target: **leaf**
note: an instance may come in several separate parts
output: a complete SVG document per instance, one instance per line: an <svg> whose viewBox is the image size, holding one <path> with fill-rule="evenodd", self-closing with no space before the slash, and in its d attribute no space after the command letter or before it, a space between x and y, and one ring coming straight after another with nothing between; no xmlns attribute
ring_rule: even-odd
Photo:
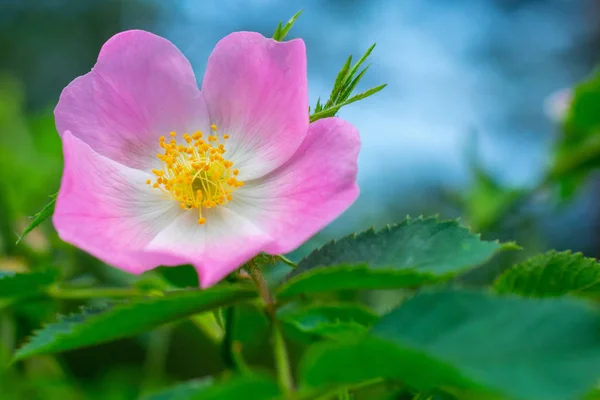
<svg viewBox="0 0 600 400"><path fill-rule="evenodd" d="M390 226L380 231L369 230L357 235L349 235L338 241L333 241L301 260L277 291L279 299L305 294L344 289L377 289L407 287L446 280L487 260L497 251L506 248L515 248L515 244L481 241L478 235L473 234L453 220L440 222L435 218L420 218L412 221L408 219L397 225Z"/></svg>
<svg viewBox="0 0 600 400"><path fill-rule="evenodd" d="M144 400L187 400L196 394L205 390L213 384L213 378L206 378L204 379L193 380L173 386L160 392L144 397Z"/></svg>
<svg viewBox="0 0 600 400"><path fill-rule="evenodd" d="M561 400L582 398L594 385L600 373L600 314L585 302L570 298L540 300L509 296L504 297L482 292L445 288L439 290L420 293L381 319L368 336L360 340L334 343L319 343L310 349L301 363L300 374L303 385L310 387L339 384L349 384L379 378L402 381L409 387L425 391L441 388L450 391L477 393L473 398L513 398L525 400Z"/></svg>
<svg viewBox="0 0 600 400"><path fill-rule="evenodd" d="M352 69L348 75L350 77L354 77L355 74L360 67L366 60L374 49L377 43L373 43L355 64ZM366 67L365 70L367 69Z"/></svg>
<svg viewBox="0 0 600 400"><path fill-rule="evenodd" d="M383 89L386 85L381 85L370 89L349 99L348 98L351 94L368 69L368 66L356 75L359 68L364 63L375 47L373 43L355 64L351 67L352 59L351 55L347 58L343 66L336 77L329 99L323 104L318 101L313 113L310 117L310 123L320 119L335 116L341 107L370 96Z"/></svg>
<svg viewBox="0 0 600 400"><path fill-rule="evenodd" d="M279 23L273 36L273 39L277 41L283 41L293 26L300 15L302 14L303 10L300 10L290 18L284 26L282 26L282 22Z"/></svg>
<svg viewBox="0 0 600 400"><path fill-rule="evenodd" d="M22 239L29 233L47 219L51 217L54 211L57 194L55 194L50 196L51 198L50 202L42 208L42 210L35 214L31 222L19 237L16 244L19 244Z"/></svg>
<svg viewBox="0 0 600 400"><path fill-rule="evenodd" d="M356 303L341 303L337 304L312 305L296 307L280 308L277 313L278 319L282 322L284 332L290 337L302 343L310 343L316 340L324 338L335 339L353 337L364 333L378 320L378 316L366 307Z"/></svg>
<svg viewBox="0 0 600 400"><path fill-rule="evenodd" d="M598 112L600 108L600 70L596 70L590 78L577 86L574 90L565 122L562 136L557 142L553 161L549 174L550 178L558 182L565 197L570 197L575 191L573 185L579 183L593 170L600 166L600 116ZM576 182L572 177L577 176Z"/></svg>
<svg viewBox="0 0 600 400"><path fill-rule="evenodd" d="M494 283L495 290L500 293L514 293L525 296L536 297L549 297L560 296L570 293L579 293L600 292L600 265L595 259L583 257L581 253L572 254L570 251L560 252L551 251L544 254L536 256L512 267L499 276Z"/></svg>
<svg viewBox="0 0 600 400"><path fill-rule="evenodd" d="M130 301L100 308L83 308L79 314L74 314L61 318L58 322L48 325L41 330L16 352L13 361L21 360L35 355L59 352L97 344L141 333L160 325L219 307L225 306L257 297L254 288L234 284L233 286L218 286L204 290L184 290L171 292L159 297L136 298Z"/></svg>
<svg viewBox="0 0 600 400"><path fill-rule="evenodd" d="M25 298L45 292L49 287L57 281L59 274L57 270L51 269L41 271L28 273L16 273L18 274L4 273L0 272L0 299L17 298Z"/></svg>
<svg viewBox="0 0 600 400"><path fill-rule="evenodd" d="M204 380L185 383L152 396L147 397L145 400L232 400L236 399L253 400L266 400L278 398L281 394L276 382L270 377L259 375L251 375L247 376L236 376L220 382L212 383Z"/></svg>

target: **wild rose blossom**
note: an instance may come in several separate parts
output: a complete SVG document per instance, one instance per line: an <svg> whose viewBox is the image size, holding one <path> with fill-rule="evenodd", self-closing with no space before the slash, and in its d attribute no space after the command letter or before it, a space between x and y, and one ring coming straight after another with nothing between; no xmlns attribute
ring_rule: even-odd
<svg viewBox="0 0 600 400"><path fill-rule="evenodd" d="M342 213L359 195L356 178L360 141L357 129L339 118L326 118L309 125L305 44L299 39L279 43L254 32L236 32L222 39L210 55L200 91L189 61L170 41L147 32L135 30L117 34L105 43L91 72L74 80L63 91L55 111L56 125L63 142L65 166L53 221L61 238L115 267L136 274L160 266L191 264L197 269L202 287L211 286L260 252L282 254L293 250Z"/></svg>

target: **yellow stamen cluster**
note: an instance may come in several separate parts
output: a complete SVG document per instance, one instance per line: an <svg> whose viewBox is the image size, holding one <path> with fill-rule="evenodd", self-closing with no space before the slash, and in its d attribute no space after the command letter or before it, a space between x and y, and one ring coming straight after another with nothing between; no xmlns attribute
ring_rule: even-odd
<svg viewBox="0 0 600 400"><path fill-rule="evenodd" d="M231 201L233 190L245 184L235 178L240 172L236 169L232 169L233 163L222 156L226 152L224 143L219 142L219 138L216 134L217 128L214 124L210 126L215 135L209 135L204 141L202 132L198 131L191 135L185 132L182 136L185 144L177 143L177 132L170 132L171 139L167 142L164 136L159 137L159 146L164 149L164 154L157 154L157 158L163 162L163 168L151 170L156 176L155 180L147 180L146 183L154 188L161 190L164 194L178 201L182 209L198 209L198 224L206 224L206 220L202 215L202 208L213 208ZM228 139L230 135L222 135L223 142Z"/></svg>

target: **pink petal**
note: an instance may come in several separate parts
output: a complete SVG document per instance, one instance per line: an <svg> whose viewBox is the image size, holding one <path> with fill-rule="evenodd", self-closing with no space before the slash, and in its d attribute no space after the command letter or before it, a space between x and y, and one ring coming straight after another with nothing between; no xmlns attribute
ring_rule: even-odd
<svg viewBox="0 0 600 400"><path fill-rule="evenodd" d="M157 234L181 214L177 202L166 200L144 183L152 177L144 172L124 166L97 153L88 145L67 131L63 135L63 148L65 159L65 166L60 190L58 195L53 221L61 239L86 251L107 263L132 273L140 273L161 264L154 254L144 254L144 249ZM168 255L165 265L176 265L186 262Z"/></svg>
<svg viewBox="0 0 600 400"><path fill-rule="evenodd" d="M208 129L207 112L197 86L193 71L187 59L171 42L148 32L134 30L120 33L108 40L101 49L97 62L91 72L74 80L63 91L55 111L57 129L60 135L68 131L90 145L96 152L130 167L150 169L159 162L155 156L158 150L158 138L172 131L181 132Z"/></svg>
<svg viewBox="0 0 600 400"><path fill-rule="evenodd" d="M161 232L148 246L148 250L169 253L188 260L197 269L202 289L212 286L260 252L262 248L272 242L272 238L247 220L234 212L224 207L217 207L213 209L204 210L203 214L208 221L204 226L197 223L198 216L190 212L184 213L167 228Z"/></svg>
<svg viewBox="0 0 600 400"><path fill-rule="evenodd" d="M239 32L228 35L218 43L209 59L202 85L202 91L210 112L211 122L217 125L219 132L231 135L227 145L227 158L234 162L240 173L240 180L247 180L263 176L288 160L304 139L308 125L306 52L304 42L299 39L283 42L278 42L253 32Z"/></svg>
<svg viewBox="0 0 600 400"><path fill-rule="evenodd" d="M318 121L310 125L306 138L299 149L287 163L272 173L260 179L248 182L233 193L234 198L229 207L250 220L257 226L274 238L274 242L266 244L262 251L273 254L281 254L292 251L344 212L358 196L359 189L356 183L357 167L357 159L360 147L360 140L358 132L352 125L338 118L326 118Z"/></svg>

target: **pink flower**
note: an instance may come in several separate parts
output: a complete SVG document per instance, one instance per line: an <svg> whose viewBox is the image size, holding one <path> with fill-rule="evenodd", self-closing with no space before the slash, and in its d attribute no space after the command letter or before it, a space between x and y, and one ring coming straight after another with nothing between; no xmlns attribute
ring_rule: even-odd
<svg viewBox="0 0 600 400"><path fill-rule="evenodd" d="M171 42L150 33L136 30L116 34L102 48L92 71L70 83L63 91L55 111L56 125L63 142L65 167L53 221L61 238L111 265L136 274L161 265L170 266L192 264L198 271L202 287L211 286L258 253L282 254L293 250L342 213L359 195L356 178L360 141L357 129L339 118L326 118L309 125L308 112L305 44L299 39L281 43L252 32L233 33L219 42L210 57L200 92L189 62Z"/></svg>

